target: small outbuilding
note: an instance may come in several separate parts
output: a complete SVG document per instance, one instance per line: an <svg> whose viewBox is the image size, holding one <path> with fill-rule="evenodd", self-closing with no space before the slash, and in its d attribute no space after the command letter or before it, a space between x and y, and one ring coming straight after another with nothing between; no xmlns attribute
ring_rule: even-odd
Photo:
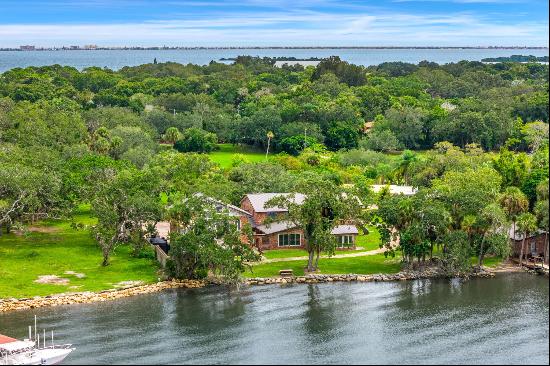
<svg viewBox="0 0 550 366"><path fill-rule="evenodd" d="M535 260L540 263L541 261L548 265L549 262L548 257L548 232L539 229L538 231L530 235L525 238L524 257L528 260ZM519 258L524 237L520 232L511 228L509 231L509 235L511 246L511 256L514 258Z"/></svg>

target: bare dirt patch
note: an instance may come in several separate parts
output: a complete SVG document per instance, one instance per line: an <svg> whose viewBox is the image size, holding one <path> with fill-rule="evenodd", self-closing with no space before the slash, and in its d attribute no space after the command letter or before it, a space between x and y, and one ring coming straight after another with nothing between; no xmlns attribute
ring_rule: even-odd
<svg viewBox="0 0 550 366"><path fill-rule="evenodd" d="M74 271L65 271L64 274L76 276L75 277L82 279L80 278L84 278L87 276L83 273L79 273Z"/></svg>
<svg viewBox="0 0 550 366"><path fill-rule="evenodd" d="M26 229L31 232L48 233L52 233L59 232L59 228L55 227L47 226L31 226Z"/></svg>
<svg viewBox="0 0 550 366"><path fill-rule="evenodd" d="M122 281L113 285L114 288L123 288L137 286L142 285L145 283L142 281Z"/></svg>
<svg viewBox="0 0 550 366"><path fill-rule="evenodd" d="M32 232L37 233L45 233L47 234L56 233L60 231L60 229L56 227L46 226L30 226L23 229L14 230L13 233L16 235L21 236Z"/></svg>
<svg viewBox="0 0 550 366"><path fill-rule="evenodd" d="M37 280L33 281L36 283L47 284L62 285L66 285L70 283L69 279L58 277L60 276L52 275L40 275Z"/></svg>

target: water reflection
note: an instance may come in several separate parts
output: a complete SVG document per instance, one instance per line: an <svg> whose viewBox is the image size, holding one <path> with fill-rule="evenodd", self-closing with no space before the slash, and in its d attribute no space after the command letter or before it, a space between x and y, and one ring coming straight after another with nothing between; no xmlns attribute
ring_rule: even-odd
<svg viewBox="0 0 550 366"><path fill-rule="evenodd" d="M83 364L90 363L110 364L207 363L269 364L327 363L548 363L548 278L519 274L492 279L465 281L449 280L441 281L425 280L388 283L342 283L244 288L236 292L216 287L188 290L173 290L102 303L0 314L0 333L23 337L36 313L43 327L57 330L58 342L72 342L78 348L65 363Z"/></svg>

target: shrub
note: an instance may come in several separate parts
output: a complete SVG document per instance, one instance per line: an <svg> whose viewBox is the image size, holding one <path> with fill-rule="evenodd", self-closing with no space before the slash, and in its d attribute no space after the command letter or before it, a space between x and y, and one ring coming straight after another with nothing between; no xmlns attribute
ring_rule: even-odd
<svg viewBox="0 0 550 366"><path fill-rule="evenodd" d="M370 132L366 138L360 141L360 147L371 150L380 151L387 151L396 150L399 146L399 142L397 138L392 131L388 130L376 131L377 130Z"/></svg>
<svg viewBox="0 0 550 366"><path fill-rule="evenodd" d="M316 145L318 144L316 139L312 137L306 137L302 135L294 135L296 136L287 137L281 140L279 144L279 149L291 155L296 156L300 154L304 147Z"/></svg>
<svg viewBox="0 0 550 366"><path fill-rule="evenodd" d="M213 151L217 146L217 138L216 134L207 132L201 129L197 128L189 128L182 133L182 138L175 143L174 146L175 149L180 152L192 152L207 153Z"/></svg>

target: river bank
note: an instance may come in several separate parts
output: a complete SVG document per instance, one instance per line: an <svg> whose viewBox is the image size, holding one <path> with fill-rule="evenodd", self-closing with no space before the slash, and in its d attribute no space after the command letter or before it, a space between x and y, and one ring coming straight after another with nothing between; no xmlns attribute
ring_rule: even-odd
<svg viewBox="0 0 550 366"><path fill-rule="evenodd" d="M134 285L119 289L113 289L95 292L64 293L45 296L37 296L30 298L12 298L0 299L0 313L12 311L54 306L101 302L162 291L167 289L184 288L200 288L209 285L219 285L220 283L214 280L170 280L144 285ZM281 277L264 277L248 278L243 282L243 286L258 286L276 284L282 285L297 284L307 284L341 282L383 282L406 281L424 279L449 278L449 275L435 268L428 268L421 271L404 271L394 274L374 274L370 275L350 274L308 274L303 276ZM535 273L529 270L510 263L504 263L494 268L485 268L481 271L468 273L460 273L451 277L464 279L473 278L492 278L498 273L528 272ZM548 276L548 271L544 272Z"/></svg>
<svg viewBox="0 0 550 366"><path fill-rule="evenodd" d="M95 292L86 292L63 294L57 294L46 296L36 296L32 298L23 298L19 299L15 298L0 299L0 313L4 312L53 306L77 304L84 304L96 302L101 302L123 298L138 295L157 292L168 289L181 288L200 288L206 285L206 281L194 280L172 280L170 281L164 281L152 284L133 286L120 289L114 289Z"/></svg>
<svg viewBox="0 0 550 366"><path fill-rule="evenodd" d="M100 364L104 365L151 364L441 364L548 364L548 277L520 273L498 275L491 279L390 281L386 282L337 282L307 285L244 286L230 291L221 286L207 286L193 290L179 289L162 291L142 296L131 296L123 299L72 306L48 307L0 313L1 333L24 339L36 314L38 321L38 329L55 330L55 344L72 343L76 350L64 361L65 365Z"/></svg>

